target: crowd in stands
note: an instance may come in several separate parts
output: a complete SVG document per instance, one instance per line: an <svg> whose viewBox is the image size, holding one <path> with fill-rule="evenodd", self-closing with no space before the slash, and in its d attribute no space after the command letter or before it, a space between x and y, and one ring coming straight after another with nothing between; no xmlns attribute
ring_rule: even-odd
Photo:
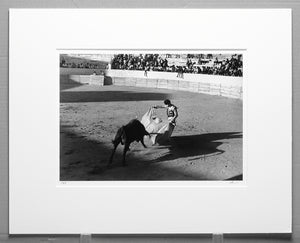
<svg viewBox="0 0 300 243"><path fill-rule="evenodd" d="M158 54L142 54L138 55L124 54L119 54L114 56L112 60L111 67L112 69L133 70L141 70L145 71L145 77L148 71L156 71L173 72L177 72L177 77L183 77L183 73L210 74L216 75L233 76L243 76L243 68L242 70L243 63L241 59L241 55L232 55L231 58L227 58L222 60L218 60L218 58L213 59L209 60L209 64L203 64L200 57L196 63L195 59L188 58L185 65L168 65L168 59L162 57Z"/></svg>

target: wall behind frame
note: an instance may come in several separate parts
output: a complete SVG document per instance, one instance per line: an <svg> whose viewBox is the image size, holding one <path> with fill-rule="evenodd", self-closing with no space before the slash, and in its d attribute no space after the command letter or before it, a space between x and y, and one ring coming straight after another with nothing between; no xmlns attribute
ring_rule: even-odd
<svg viewBox="0 0 300 243"><path fill-rule="evenodd" d="M254 0L243 1L235 0L216 0L212 1L206 0L154 0L150 1L144 0L118 0L114 1L106 0L99 1L83 0L55 0L51 1L43 0L38 1L34 0L1 0L0 5L0 26L1 30L0 41L0 145L0 242L48 242L60 242L64 243L71 242L79 242L79 236L50 236L46 237L36 236L21 236L8 238L8 8L120 8L124 7L129 8L292 8L293 38L293 233L292 237L284 235L263 235L225 236L224 243L238 242L244 243L257 242L261 243L268 242L300 242L300 150L296 148L300 148L300 126L296 126L300 123L300 33L300 2L297 0L264 0L260 1ZM176 236L167 236L163 235L155 236L128 236L123 235L119 236L93 236L93 242L201 242L212 242L210 236L193 235L189 236L182 235ZM231 28L229 24L223 23L223 28Z"/></svg>

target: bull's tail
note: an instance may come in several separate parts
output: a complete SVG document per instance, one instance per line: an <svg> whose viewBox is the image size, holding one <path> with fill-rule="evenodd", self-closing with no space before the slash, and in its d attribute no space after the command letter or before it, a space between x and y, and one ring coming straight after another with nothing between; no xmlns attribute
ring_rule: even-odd
<svg viewBox="0 0 300 243"><path fill-rule="evenodd" d="M150 138L150 134L146 131L148 130L144 129L144 134L145 136L149 136Z"/></svg>

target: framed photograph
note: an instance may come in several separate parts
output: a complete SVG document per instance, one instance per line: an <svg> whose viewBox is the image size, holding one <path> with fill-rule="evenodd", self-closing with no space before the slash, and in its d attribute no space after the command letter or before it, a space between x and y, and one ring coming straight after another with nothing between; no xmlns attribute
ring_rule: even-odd
<svg viewBox="0 0 300 243"><path fill-rule="evenodd" d="M9 85L10 119L10 170L9 174L10 190L10 234L178 234L213 233L291 233L291 136L291 63L291 9L80 9L10 9Z"/></svg>

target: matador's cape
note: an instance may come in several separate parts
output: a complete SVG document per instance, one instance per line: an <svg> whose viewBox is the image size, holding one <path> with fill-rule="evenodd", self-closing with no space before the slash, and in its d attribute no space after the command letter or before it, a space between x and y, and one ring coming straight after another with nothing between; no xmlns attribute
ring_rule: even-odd
<svg viewBox="0 0 300 243"><path fill-rule="evenodd" d="M171 123L168 121L163 121L158 117L156 116L154 108L150 108L144 115L141 120L141 122L145 127L146 131L151 134L151 140L152 144L162 144L168 142L171 136L174 129L175 125Z"/></svg>

